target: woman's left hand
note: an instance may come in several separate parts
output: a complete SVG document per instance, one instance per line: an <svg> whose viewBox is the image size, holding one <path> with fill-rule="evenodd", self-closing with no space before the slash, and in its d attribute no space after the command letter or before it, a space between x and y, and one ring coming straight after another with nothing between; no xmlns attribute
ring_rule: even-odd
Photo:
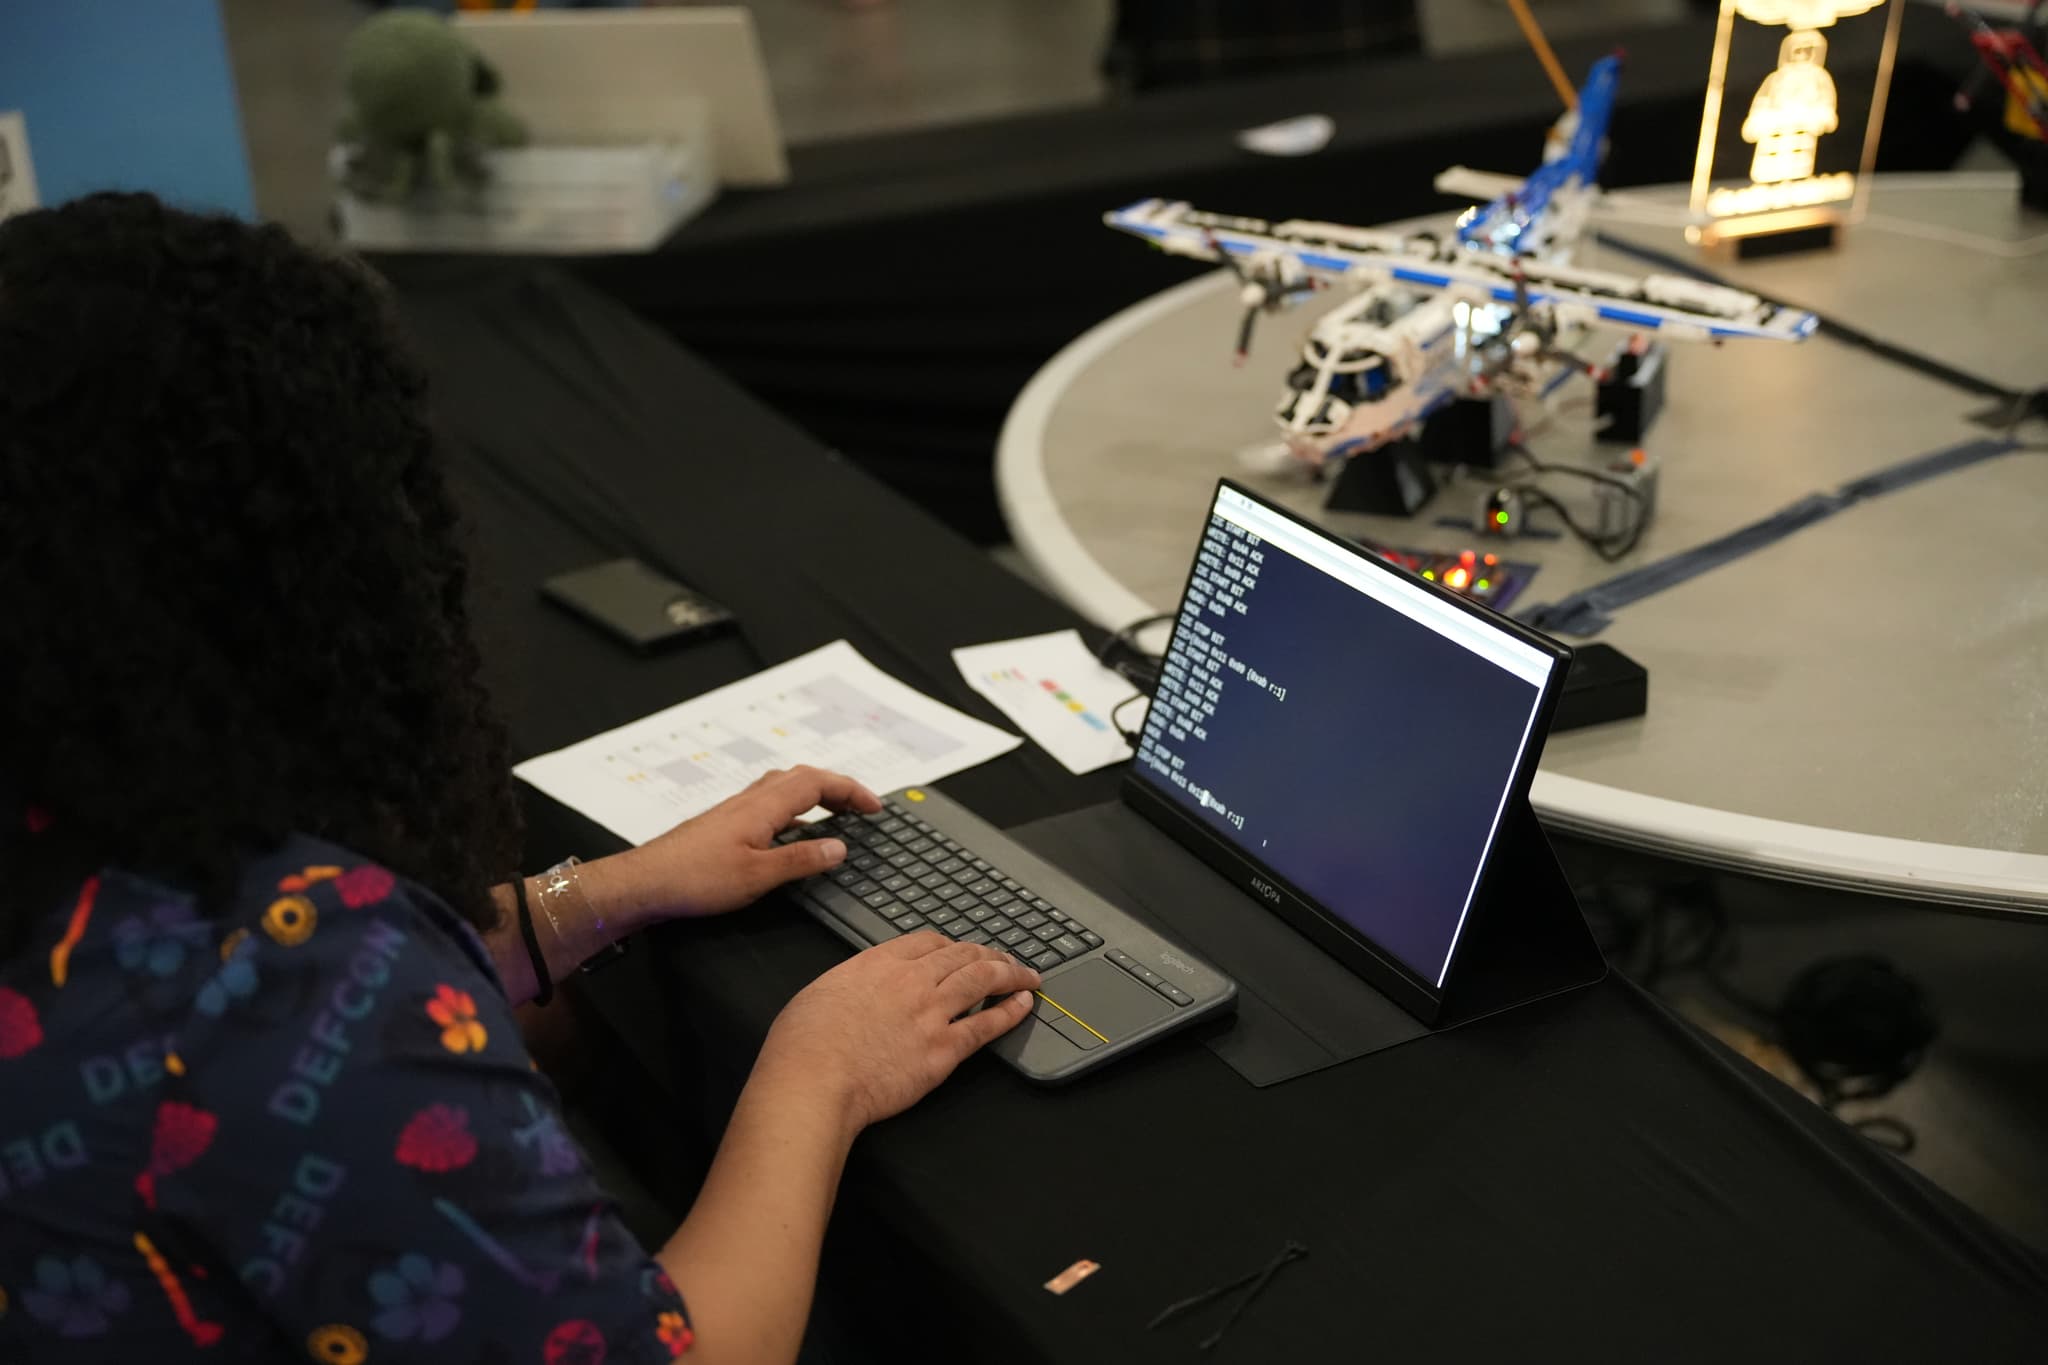
<svg viewBox="0 0 2048 1365"><path fill-rule="evenodd" d="M717 914L741 908L778 886L830 870L847 857L844 843L836 838L805 839L778 846L774 838L800 815L820 805L835 811L869 813L882 809L879 798L849 777L806 766L769 772L740 793L640 847L587 865L585 885L597 912L606 922L644 923L659 919Z"/></svg>

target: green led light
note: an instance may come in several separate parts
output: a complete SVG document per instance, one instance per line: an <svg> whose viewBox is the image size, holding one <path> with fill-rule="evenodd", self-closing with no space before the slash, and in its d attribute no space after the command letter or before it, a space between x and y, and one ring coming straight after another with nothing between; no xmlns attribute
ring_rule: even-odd
<svg viewBox="0 0 2048 1365"><path fill-rule="evenodd" d="M1498 524L1504 526L1509 522L1509 513L1503 509L1495 513L1495 519Z"/></svg>
<svg viewBox="0 0 2048 1365"><path fill-rule="evenodd" d="M1490 581L1486 579L1481 579L1476 583L1476 588L1481 591L1487 591L1490 587Z"/></svg>
<svg viewBox="0 0 2048 1365"><path fill-rule="evenodd" d="M1433 581L1436 577L1433 570L1425 570L1423 576L1427 579Z"/></svg>

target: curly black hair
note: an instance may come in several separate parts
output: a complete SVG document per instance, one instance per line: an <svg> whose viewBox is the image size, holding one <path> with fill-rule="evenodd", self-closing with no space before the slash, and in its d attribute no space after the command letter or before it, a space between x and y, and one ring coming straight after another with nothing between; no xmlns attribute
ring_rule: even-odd
<svg viewBox="0 0 2048 1365"><path fill-rule="evenodd" d="M481 928L496 922L488 889L515 869L520 830L503 729L490 712L464 607L465 564L426 414L424 372L404 347L383 288L362 266L297 245L282 228L172 210L147 194L101 194L0 222L0 598L10 618L0 676L0 789L0 864L38 884L111 865L217 896L232 886L237 867L296 830L343 845L431 888ZM40 908L0 891L0 952Z"/></svg>

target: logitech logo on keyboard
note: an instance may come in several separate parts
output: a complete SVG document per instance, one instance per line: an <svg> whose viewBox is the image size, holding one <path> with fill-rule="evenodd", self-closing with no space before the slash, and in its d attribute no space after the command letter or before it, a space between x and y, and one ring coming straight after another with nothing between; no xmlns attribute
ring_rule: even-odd
<svg viewBox="0 0 2048 1365"><path fill-rule="evenodd" d="M1261 878L1253 877L1250 882L1253 890L1269 901L1278 904L1281 900L1281 892L1274 886Z"/></svg>
<svg viewBox="0 0 2048 1365"><path fill-rule="evenodd" d="M1170 967L1186 975L1192 976L1195 972L1195 968L1184 960L1169 952L1162 951L1159 956L1159 960L1162 964Z"/></svg>

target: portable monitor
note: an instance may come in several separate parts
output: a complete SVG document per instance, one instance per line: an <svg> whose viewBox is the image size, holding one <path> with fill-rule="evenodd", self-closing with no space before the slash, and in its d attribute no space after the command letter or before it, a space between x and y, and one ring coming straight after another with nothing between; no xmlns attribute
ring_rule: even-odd
<svg viewBox="0 0 2048 1365"><path fill-rule="evenodd" d="M1219 484L1124 792L1132 805L1424 1022L1435 1022L1507 820L1520 817L1570 655L1564 647L1315 527L1227 481Z"/></svg>

